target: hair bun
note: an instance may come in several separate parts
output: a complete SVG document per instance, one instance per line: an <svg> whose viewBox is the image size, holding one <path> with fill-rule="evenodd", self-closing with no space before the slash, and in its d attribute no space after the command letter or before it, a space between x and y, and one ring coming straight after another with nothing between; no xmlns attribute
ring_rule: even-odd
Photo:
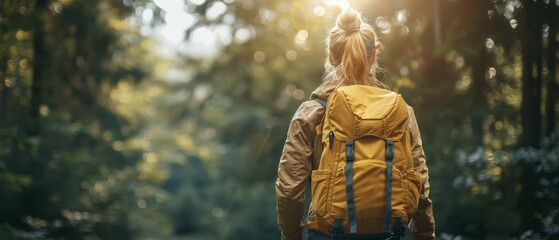
<svg viewBox="0 0 559 240"><path fill-rule="evenodd" d="M361 20L360 14L355 11L356 10L349 9L339 15L336 24L339 28L345 31L349 34L354 32L358 32L360 29L362 21Z"/></svg>

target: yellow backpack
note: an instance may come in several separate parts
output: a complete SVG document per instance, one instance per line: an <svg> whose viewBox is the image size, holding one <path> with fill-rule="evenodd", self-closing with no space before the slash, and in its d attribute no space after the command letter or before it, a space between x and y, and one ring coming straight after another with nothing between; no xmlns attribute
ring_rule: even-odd
<svg viewBox="0 0 559 240"><path fill-rule="evenodd" d="M417 209L421 183L421 175L415 171L411 153L411 139L408 127L408 108L401 95L391 91L363 85L340 86L330 96L327 102L323 120L316 130L322 137L323 149L318 169L313 171L311 179L312 199L312 206L315 212L317 222L312 224L316 230L329 234L335 239L398 239L404 235L406 226Z"/></svg>

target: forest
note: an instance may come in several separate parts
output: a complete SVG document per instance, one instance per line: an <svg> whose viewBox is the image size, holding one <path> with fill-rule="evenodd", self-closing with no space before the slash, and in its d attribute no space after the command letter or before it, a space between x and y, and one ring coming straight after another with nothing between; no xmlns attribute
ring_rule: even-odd
<svg viewBox="0 0 559 240"><path fill-rule="evenodd" d="M350 7L362 12L377 32L382 45L377 78L404 97L415 110L429 166L437 238L446 240L559 239L559 105L558 48L559 0L248 0L0 0L0 239L168 239L172 240L239 239L246 240L279 239L274 188L278 163L293 112L323 80L326 37L341 10Z"/></svg>

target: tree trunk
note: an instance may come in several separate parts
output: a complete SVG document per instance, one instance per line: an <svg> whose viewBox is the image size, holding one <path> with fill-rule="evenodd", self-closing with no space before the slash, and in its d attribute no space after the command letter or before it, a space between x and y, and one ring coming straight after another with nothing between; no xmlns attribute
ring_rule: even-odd
<svg viewBox="0 0 559 240"><path fill-rule="evenodd" d="M557 57L557 28L559 19L554 19L559 13L559 7L555 5L551 4L548 7L548 20L549 26L548 47L546 57L547 67L549 75L547 79L546 86L547 93L545 114L546 118L545 135L549 136L556 131L556 111L557 91L559 90L557 87L556 71Z"/></svg>
<svg viewBox="0 0 559 240"><path fill-rule="evenodd" d="M541 136L541 91L542 80L541 62L543 45L542 38L542 17L541 15L542 5L541 1L535 2L531 0L527 0L522 3L524 7L521 11L519 26L520 39L522 50L522 90L521 113L521 123L523 130L520 144L524 147L528 146L538 148ZM535 173L535 164L530 162L523 162L520 167L522 172L519 180L522 186L517 207L520 213L521 219L521 231L530 230L539 230L542 222L534 216L539 212L540 206L540 199L536 198L536 194L538 186L538 179Z"/></svg>
<svg viewBox="0 0 559 240"><path fill-rule="evenodd" d="M47 54L44 41L45 33L44 24L42 20L42 17L47 9L48 3L47 5L48 0L37 0L35 4L34 16L35 18L33 36L33 44L34 58L32 82L31 90L30 113L31 126L28 132L32 135L36 135L40 133L40 112L39 110L42 99L43 71L45 68Z"/></svg>
<svg viewBox="0 0 559 240"><path fill-rule="evenodd" d="M5 48L0 48L0 126L4 125L7 118L8 111L7 110L7 102L9 90L5 82L7 76L8 66L9 52L7 47ZM0 38L3 44L9 44L16 40L8 39L7 34L9 30L9 26L5 24L0 24ZM0 13L4 16L8 16L6 9L3 9ZM7 6L2 6L5 8Z"/></svg>
<svg viewBox="0 0 559 240"><path fill-rule="evenodd" d="M522 120L521 124L523 129L521 141L521 146L526 146L539 147L539 143L541 138L542 123L541 108L542 66L543 44L541 31L543 23L541 14L542 6L541 1L535 2L527 0L523 2L525 7L522 12L520 26L520 38L522 49L522 82L523 84L522 91L521 114Z"/></svg>
<svg viewBox="0 0 559 240"><path fill-rule="evenodd" d="M539 26L531 19L529 19L537 16L526 16L523 22L526 26L520 26L520 38L522 49L522 90L521 113L521 121L522 129L521 146L527 146L538 147L541 136L541 116L540 112L541 102L541 76L533 76L534 70L539 74L540 75L540 69L541 61L537 60L542 56L537 54L540 50L542 42L536 40L541 39L535 36L540 34L541 25ZM528 7L531 3L526 3L528 6L524 9L525 15L529 15L532 9ZM537 69L533 69L536 64Z"/></svg>
<svg viewBox="0 0 559 240"><path fill-rule="evenodd" d="M7 105L8 89L5 83L5 81L7 73L7 66L8 58L7 53L0 53L0 126L4 124L7 119Z"/></svg>
<svg viewBox="0 0 559 240"><path fill-rule="evenodd" d="M542 14L543 6L541 6L541 2L537 2L535 10L533 16L535 23L532 34L534 38L534 47L535 51L533 57L536 68L535 85L533 91L533 96L534 100L533 107L531 110L534 124L533 128L532 145L536 147L540 147L540 143L542 136L543 124L542 126L543 119L541 109L542 109L543 65L543 35L542 31L543 27L543 19Z"/></svg>

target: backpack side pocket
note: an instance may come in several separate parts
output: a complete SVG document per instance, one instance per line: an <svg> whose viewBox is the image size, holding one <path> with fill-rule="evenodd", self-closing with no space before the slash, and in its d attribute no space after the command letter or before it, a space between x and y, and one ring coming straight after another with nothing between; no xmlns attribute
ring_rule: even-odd
<svg viewBox="0 0 559 240"><path fill-rule="evenodd" d="M404 180L405 196L406 212L410 220L417 210L420 196L420 191L421 187L422 179L421 175L415 170L412 169L407 172Z"/></svg>
<svg viewBox="0 0 559 240"><path fill-rule="evenodd" d="M330 205L328 199L329 184L331 176L331 170L313 170L311 177L311 183L312 205L315 212L318 217L324 217L328 213L329 207L328 205Z"/></svg>

